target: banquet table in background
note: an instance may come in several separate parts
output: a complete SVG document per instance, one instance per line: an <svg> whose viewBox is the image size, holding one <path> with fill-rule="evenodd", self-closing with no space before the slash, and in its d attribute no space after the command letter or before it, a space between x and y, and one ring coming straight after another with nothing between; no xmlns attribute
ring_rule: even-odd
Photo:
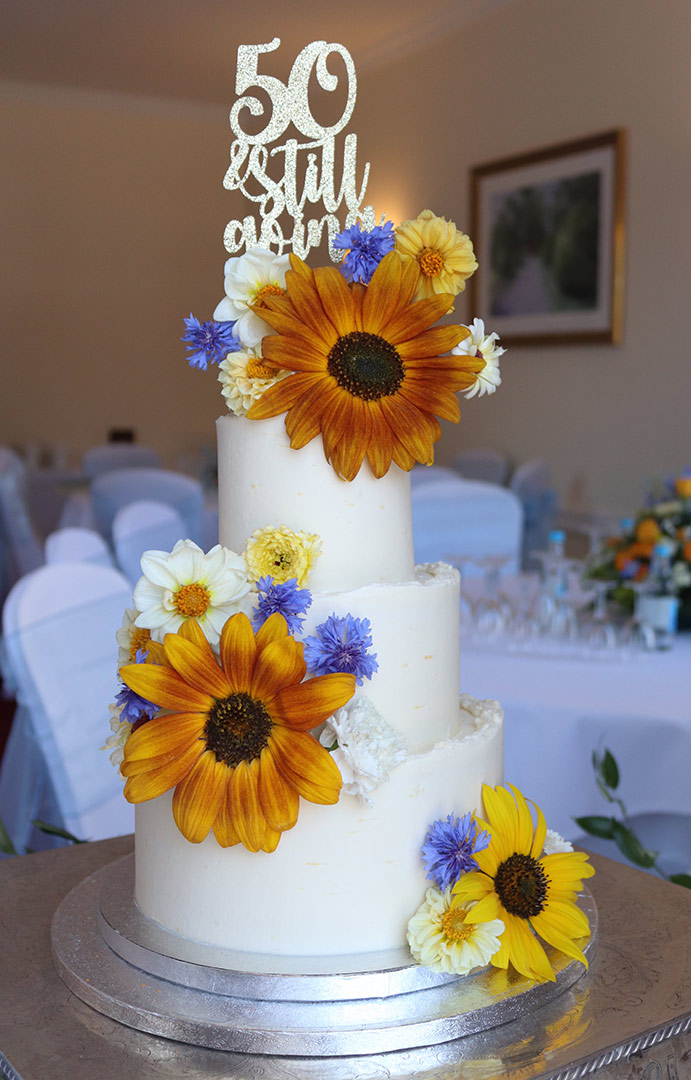
<svg viewBox="0 0 691 1080"><path fill-rule="evenodd" d="M505 650L479 649L463 643L461 657L461 690L481 699L492 698L501 702L505 712L505 777L544 809L548 825L570 839L582 833L572 818L585 815L613 813L595 785L591 759L593 749L608 747L618 761L621 777L619 792L630 814L665 812L691 814L691 698L688 687L691 670L691 635L678 635L671 650L585 659L568 656L511 653Z"/></svg>

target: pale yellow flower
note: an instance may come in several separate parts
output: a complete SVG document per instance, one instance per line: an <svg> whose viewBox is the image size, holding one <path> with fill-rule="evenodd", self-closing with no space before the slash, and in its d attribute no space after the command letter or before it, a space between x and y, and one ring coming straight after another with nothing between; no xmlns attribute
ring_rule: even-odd
<svg viewBox="0 0 691 1080"><path fill-rule="evenodd" d="M116 633L116 641L118 645L118 667L128 663L136 662L137 654L139 650L147 651L150 646L151 638L149 630L143 627L138 627L135 622L140 612L135 609L127 608L124 613L122 625Z"/></svg>
<svg viewBox="0 0 691 1080"><path fill-rule="evenodd" d="M466 281L477 268L471 240L458 229L454 223L438 217L429 210L423 210L417 218L403 222L396 230L396 249L406 262L412 259L417 262L419 277L414 299L427 298L443 292L455 295L464 290Z"/></svg>
<svg viewBox="0 0 691 1080"><path fill-rule="evenodd" d="M421 906L408 922L407 939L414 960L436 972L464 975L477 968L485 967L500 947L500 937L504 930L504 924L500 919L478 924L466 920L473 905L451 907L451 888L443 892L430 887Z"/></svg>
<svg viewBox="0 0 691 1080"><path fill-rule="evenodd" d="M119 775L124 779L120 768L124 757L124 746L132 731L133 726L132 722L120 719L124 706L113 703L108 706L111 715L110 724L112 734L106 738L105 745L100 749L112 751L109 756L112 765L118 768Z"/></svg>
<svg viewBox="0 0 691 1080"><path fill-rule="evenodd" d="M249 577L256 581L265 576L270 575L275 583L282 583L295 577L300 588L305 585L316 559L321 551L321 541L318 535L302 531L296 532L283 525L275 527L269 526L255 531L249 539L245 551L245 559Z"/></svg>
<svg viewBox="0 0 691 1080"><path fill-rule="evenodd" d="M222 386L222 393L229 410L236 415L244 417L253 403L259 399L266 390L280 379L286 377L290 372L275 368L262 358L260 345L256 348L229 353L219 365L218 379Z"/></svg>

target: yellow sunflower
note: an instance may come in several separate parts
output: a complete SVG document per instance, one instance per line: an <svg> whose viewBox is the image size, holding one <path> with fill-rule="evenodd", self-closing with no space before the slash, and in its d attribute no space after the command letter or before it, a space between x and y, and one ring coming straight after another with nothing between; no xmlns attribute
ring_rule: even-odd
<svg viewBox="0 0 691 1080"><path fill-rule="evenodd" d="M138 664L121 667L120 675L128 686L168 711L153 718L132 733L125 746L121 770L126 779L124 795L133 804L153 799L174 787L173 811L177 827L190 843L202 842L211 828L222 848L241 842L249 851L274 851L282 832L296 825L300 796L314 803L337 803L342 781L337 764L309 732L347 702L354 695L355 677L349 674L329 674L302 681L306 671L302 644L288 634L285 618L279 614L272 615L255 635L248 617L240 612L226 621L220 637L220 665L200 628L193 620L187 620L179 633L164 637L165 665Z"/></svg>
<svg viewBox="0 0 691 1080"><path fill-rule="evenodd" d="M392 461L407 471L418 461L429 465L433 460L433 446L442 433L436 417L457 422L460 414L455 392L472 386L485 363L481 357L442 356L468 335L467 328L456 325L432 326L448 310L452 298L445 294L411 304L418 276L416 263L405 264L394 251L382 259L368 286L348 285L336 267L309 268L295 256L290 256L292 269L286 275L286 296L267 297L261 315L277 333L263 339L263 357L273 365L293 373L270 388L248 410L248 419L262 419L287 412L285 424L292 448L301 448L321 433L326 458L341 477L352 481L366 456L377 479L387 473Z"/></svg>
<svg viewBox="0 0 691 1080"><path fill-rule="evenodd" d="M542 855L546 832L544 816L537 806L537 826L533 825L532 815L524 796L514 786L492 788L484 785L483 799L488 821L477 820L481 828L490 831L492 838L488 847L473 854L480 871L462 875L453 889L453 904L459 905L476 902L472 910L472 923L500 919L505 925L500 948L490 959L492 965L505 969L510 962L519 973L538 982L555 981L555 976L545 952L535 934L558 950L587 965L587 960L575 940L589 937L589 921L575 903L584 879L595 874L586 854L579 852L564 852Z"/></svg>
<svg viewBox="0 0 691 1080"><path fill-rule="evenodd" d="M396 249L406 262L413 265L417 272L415 299L448 293L453 297L465 289L465 282L478 267L471 240L451 222L436 216L429 210L424 210L414 219L408 220L396 228ZM446 311L451 309L450 301Z"/></svg>

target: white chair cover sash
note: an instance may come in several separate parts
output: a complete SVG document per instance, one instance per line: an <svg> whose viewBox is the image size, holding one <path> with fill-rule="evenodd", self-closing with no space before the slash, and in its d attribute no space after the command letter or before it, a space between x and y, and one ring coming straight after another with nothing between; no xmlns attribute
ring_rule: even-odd
<svg viewBox="0 0 691 1080"><path fill-rule="evenodd" d="M112 525L113 541L117 563L134 585L141 575L140 559L143 553L148 550L171 551L177 541L186 537L185 524L181 516L173 506L149 500L139 500L121 508L116 514Z"/></svg>
<svg viewBox="0 0 691 1080"><path fill-rule="evenodd" d="M18 709L0 775L0 814L17 849L23 851L31 839L31 819L37 816L84 839L99 839L132 831L134 810L122 797L122 781L102 747L109 732L108 706L117 693L117 648L114 635L131 600L131 586L117 570L85 563L59 563L41 568L21 580L10 593L3 612L4 652L17 688Z"/></svg>
<svg viewBox="0 0 691 1080"><path fill-rule="evenodd" d="M201 544L204 497L201 483L188 476L163 469L134 468L107 472L96 478L91 484L91 502L97 528L107 539L111 538L113 521L118 510L130 503L143 500L151 500L168 504L174 507L182 518L185 526L184 537Z"/></svg>

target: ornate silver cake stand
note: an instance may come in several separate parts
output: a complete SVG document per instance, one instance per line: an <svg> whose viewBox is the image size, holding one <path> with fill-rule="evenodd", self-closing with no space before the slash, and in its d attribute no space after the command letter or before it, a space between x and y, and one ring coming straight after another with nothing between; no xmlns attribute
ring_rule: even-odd
<svg viewBox="0 0 691 1080"><path fill-rule="evenodd" d="M489 969L464 978L437 975L413 963L407 951L330 958L268 957L195 944L163 929L141 913L133 900L133 855L128 855L80 882L62 901L52 920L52 953L61 978L77 996L99 1012L140 1031L199 1046L244 1053L315 1057L373 1054L435 1045L495 1027L545 1004L572 986L585 970L582 965L556 953L550 954L557 982L537 985L511 972ZM586 891L580 903L590 922L591 936L583 951L592 960L597 934L597 911L591 894Z"/></svg>

